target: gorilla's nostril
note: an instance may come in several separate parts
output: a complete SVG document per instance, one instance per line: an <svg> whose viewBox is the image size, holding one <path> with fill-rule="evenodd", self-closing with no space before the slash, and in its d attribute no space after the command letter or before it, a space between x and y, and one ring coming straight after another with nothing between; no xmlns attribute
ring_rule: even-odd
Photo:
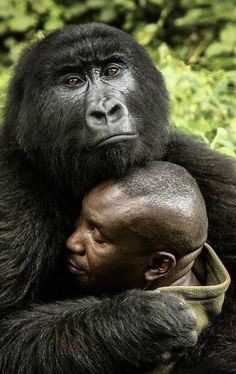
<svg viewBox="0 0 236 374"><path fill-rule="evenodd" d="M87 126L91 129L95 129L99 126L101 129L101 126L106 126L110 123L114 124L119 122L125 114L125 112L122 104L119 102L115 100L109 99L111 100L108 100L102 104L98 102L99 103L94 103L88 110L87 114L86 115L86 120Z"/></svg>
<svg viewBox="0 0 236 374"><path fill-rule="evenodd" d="M120 109L120 105L118 104L115 105L109 110L108 115L112 115L111 116L117 113Z"/></svg>
<svg viewBox="0 0 236 374"><path fill-rule="evenodd" d="M104 113L101 111L94 111L90 113L90 116L95 118L99 120L100 119L104 118L105 117L105 113Z"/></svg>

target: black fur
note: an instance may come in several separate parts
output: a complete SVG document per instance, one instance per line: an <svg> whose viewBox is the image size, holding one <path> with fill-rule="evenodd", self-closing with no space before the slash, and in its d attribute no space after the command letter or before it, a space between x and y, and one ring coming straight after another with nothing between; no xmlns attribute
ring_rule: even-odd
<svg viewBox="0 0 236 374"><path fill-rule="evenodd" d="M224 260L234 269L236 229L236 173L234 163L186 136L170 132L168 124L168 97L161 75L155 68L143 50L125 33L103 25L92 24L81 27L69 27L51 34L43 40L29 47L21 57L10 85L4 125L1 138L0 205L0 372L6 374L108 373L142 372L165 361L167 356L179 355L179 351L194 342L194 321L186 308L181 309L178 300L172 296L133 291L111 298L89 298L75 299L68 288L65 264L65 240L72 230L72 224L79 210L82 197L86 191L102 179L115 178L128 173L136 165L144 165L148 160L163 159L182 165L196 178L206 201L210 223L209 240ZM123 58L135 81L135 89L121 95L128 110L134 117L139 140L133 143L123 142L98 148L87 147L88 133L85 137L84 99L79 96L77 100L67 101L59 82L58 69L61 64L76 63L86 67L89 62L97 63L115 53ZM180 362L179 369L206 373L217 369L219 373L234 373L236 343L236 326L231 301L227 302L225 312L218 323L200 338L197 348L188 351Z"/></svg>
<svg viewBox="0 0 236 374"><path fill-rule="evenodd" d="M83 298L79 300L58 302L52 304L31 306L22 311L17 311L4 318L1 324L1 353L0 364L3 373L54 373L61 374L70 373L74 374L81 373L129 373L136 369L148 369L154 365L165 363L171 356L171 352L167 351L163 354L163 346L169 347L173 350L191 345L196 341L195 320L184 304L179 302L178 297L160 294L158 298L152 293L133 290L118 296L100 299L91 297ZM146 324L148 318L152 323Z"/></svg>

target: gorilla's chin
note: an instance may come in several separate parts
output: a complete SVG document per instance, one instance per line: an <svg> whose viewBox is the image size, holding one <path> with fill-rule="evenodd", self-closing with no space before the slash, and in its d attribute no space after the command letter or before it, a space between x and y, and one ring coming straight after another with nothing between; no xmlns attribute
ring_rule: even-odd
<svg viewBox="0 0 236 374"><path fill-rule="evenodd" d="M112 167L112 177L117 176L117 177L122 175L124 170L128 164L133 164L135 160L136 148L135 142L130 140L130 141L123 140L119 141L109 142L98 147L92 150L87 152L85 157L86 161L86 167L90 168L91 166L94 170L94 165L98 165L96 169L102 176L106 171L106 170L110 172Z"/></svg>
<svg viewBox="0 0 236 374"><path fill-rule="evenodd" d="M139 148L135 139L129 141L123 140L119 142L109 143L102 146L87 150L82 151L79 156L74 153L73 161L70 165L70 174L73 190L83 194L85 191L81 191L81 185L85 186L85 190L87 190L91 188L101 181L109 179L116 179L128 174L131 169L136 165L143 165L146 159L143 154L139 152Z"/></svg>

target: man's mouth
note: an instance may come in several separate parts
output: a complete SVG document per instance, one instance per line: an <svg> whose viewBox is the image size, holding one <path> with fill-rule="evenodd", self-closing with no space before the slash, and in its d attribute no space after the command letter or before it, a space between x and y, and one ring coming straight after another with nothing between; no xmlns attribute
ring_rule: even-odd
<svg viewBox="0 0 236 374"><path fill-rule="evenodd" d="M67 267L70 273L75 275L79 275L87 273L86 272L86 270L73 262L71 259L68 259L67 263Z"/></svg>

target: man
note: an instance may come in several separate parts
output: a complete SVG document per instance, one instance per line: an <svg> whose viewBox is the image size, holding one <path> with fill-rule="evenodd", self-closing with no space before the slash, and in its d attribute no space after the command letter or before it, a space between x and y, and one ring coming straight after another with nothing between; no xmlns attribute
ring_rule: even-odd
<svg viewBox="0 0 236 374"><path fill-rule="evenodd" d="M197 318L197 326L198 332L210 324L212 318L220 313L226 291L230 282L229 275L221 262L210 246L206 244L208 223L205 203L198 187L194 180L186 170L179 166L165 162L153 162L144 168L138 168L130 175L117 181L110 181L99 184L86 195L83 201L81 213L75 224L75 232L67 239L68 257L68 266L74 286L88 294L117 293L134 288L172 293L181 296L192 308Z"/></svg>

